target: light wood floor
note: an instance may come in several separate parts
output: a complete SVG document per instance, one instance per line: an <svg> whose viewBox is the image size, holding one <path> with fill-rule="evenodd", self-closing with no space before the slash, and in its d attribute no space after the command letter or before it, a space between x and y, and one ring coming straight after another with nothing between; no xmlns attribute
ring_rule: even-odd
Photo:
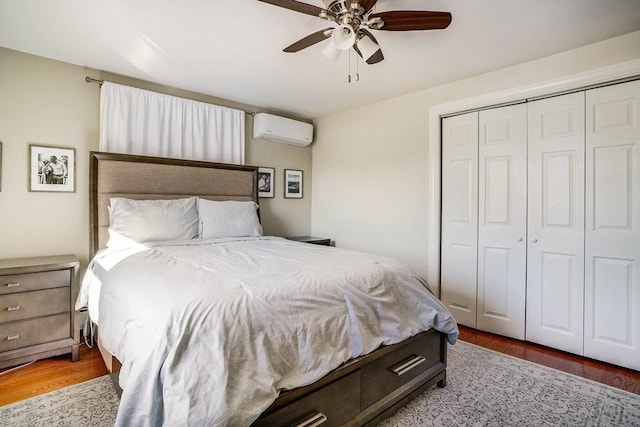
<svg viewBox="0 0 640 427"><path fill-rule="evenodd" d="M460 326L460 338L465 341L516 357L616 387L640 395L640 372L627 369L558 351L548 348L479 331ZM80 352L80 361L72 363L69 356L59 356L35 362L27 366L13 370L5 370L0 375L0 406L25 399L102 376L108 373L97 347L90 349L83 345Z"/></svg>
<svg viewBox="0 0 640 427"><path fill-rule="evenodd" d="M80 348L80 359L73 364L69 355L63 355L41 360L17 369L5 369L0 375L0 406L15 402L99 377L108 373L108 372L96 344L91 350L83 344Z"/></svg>

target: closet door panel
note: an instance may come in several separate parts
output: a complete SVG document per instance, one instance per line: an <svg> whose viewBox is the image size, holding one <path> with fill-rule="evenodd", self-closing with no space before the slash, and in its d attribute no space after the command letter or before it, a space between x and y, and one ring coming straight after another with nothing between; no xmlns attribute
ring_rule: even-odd
<svg viewBox="0 0 640 427"><path fill-rule="evenodd" d="M531 102L528 106L528 207L527 272L527 308L526 340L535 342L578 354L583 354L583 298L584 276L584 93L577 93Z"/></svg>
<svg viewBox="0 0 640 427"><path fill-rule="evenodd" d="M586 185L585 296L585 356L591 357L635 369L640 370L640 82L636 81L587 91Z"/></svg>
<svg viewBox="0 0 640 427"><path fill-rule="evenodd" d="M479 115L479 184L478 253L478 303L477 324L479 329L524 340L525 323L526 247L524 240L526 232L526 104L510 106L481 111Z"/></svg>
<svg viewBox="0 0 640 427"><path fill-rule="evenodd" d="M449 308L458 323L476 328L477 241L477 207L478 191L477 186L478 114L474 112L458 116L443 119L442 152L442 236L441 259L441 295L443 303Z"/></svg>

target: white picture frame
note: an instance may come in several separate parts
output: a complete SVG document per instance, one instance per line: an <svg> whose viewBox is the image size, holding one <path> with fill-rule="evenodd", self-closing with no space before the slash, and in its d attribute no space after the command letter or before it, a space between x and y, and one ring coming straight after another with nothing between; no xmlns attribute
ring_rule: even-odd
<svg viewBox="0 0 640 427"><path fill-rule="evenodd" d="M76 161L75 148L34 144L29 144L29 191L34 192L75 192Z"/></svg>

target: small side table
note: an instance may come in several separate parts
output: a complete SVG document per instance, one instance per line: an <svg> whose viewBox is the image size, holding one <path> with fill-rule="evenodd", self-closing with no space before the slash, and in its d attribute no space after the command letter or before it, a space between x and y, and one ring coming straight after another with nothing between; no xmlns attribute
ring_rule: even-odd
<svg viewBox="0 0 640 427"><path fill-rule="evenodd" d="M307 243L314 244L318 245L331 246L331 240L328 238L321 237L305 236L295 236L291 237L286 238L289 240Z"/></svg>
<svg viewBox="0 0 640 427"><path fill-rule="evenodd" d="M72 362L78 361L80 336L74 304L78 291L79 262L75 255L55 256L0 260L0 368L18 365L23 363L61 354L71 353Z"/></svg>

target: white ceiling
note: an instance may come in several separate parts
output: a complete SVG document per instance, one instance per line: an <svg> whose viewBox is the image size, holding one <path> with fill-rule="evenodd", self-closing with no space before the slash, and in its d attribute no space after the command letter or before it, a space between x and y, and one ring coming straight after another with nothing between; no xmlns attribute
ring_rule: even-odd
<svg viewBox="0 0 640 427"><path fill-rule="evenodd" d="M302 37L331 25L326 21L254 0L165 1L139 0L135 1L73 0L54 1L0 0L0 46L29 53L253 105L266 109L314 118L575 48L640 29L640 0L379 0L375 11L406 10L450 11L454 18L446 30L407 32L373 31L385 54L385 60L372 66L359 62L360 81L347 84L348 56L344 53L337 64L327 60L321 53L323 42L297 53L283 53L282 49ZM304 0L313 5L322 6L321 0ZM351 56L352 73L355 73L355 56Z"/></svg>

